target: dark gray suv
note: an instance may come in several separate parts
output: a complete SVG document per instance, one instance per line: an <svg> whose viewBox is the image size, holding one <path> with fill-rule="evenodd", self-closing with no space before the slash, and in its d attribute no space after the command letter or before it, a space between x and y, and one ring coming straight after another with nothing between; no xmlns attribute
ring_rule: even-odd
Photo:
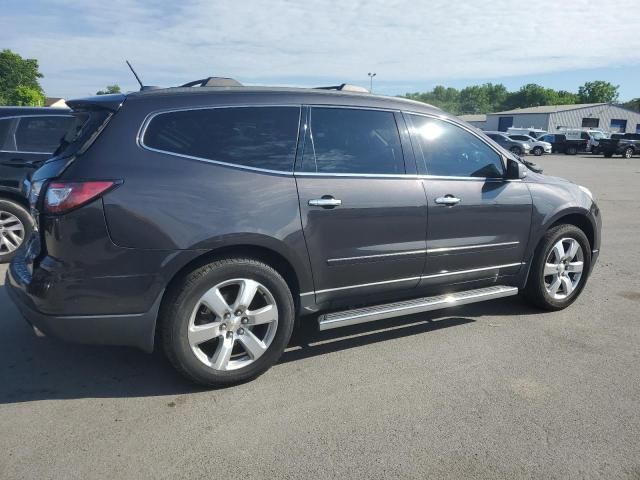
<svg viewBox="0 0 640 480"><path fill-rule="evenodd" d="M82 127L33 175L30 197L37 230L8 269L7 291L29 322L40 332L76 342L135 346L150 352L158 343L178 370L198 383L227 386L256 377L278 361L297 322L314 322L326 329L518 294L544 309L557 310L572 304L581 292L599 252L601 219L589 190L562 179L537 174L477 130L438 109L422 103L353 92L341 86L332 90L206 86L152 90L69 101Z"/></svg>

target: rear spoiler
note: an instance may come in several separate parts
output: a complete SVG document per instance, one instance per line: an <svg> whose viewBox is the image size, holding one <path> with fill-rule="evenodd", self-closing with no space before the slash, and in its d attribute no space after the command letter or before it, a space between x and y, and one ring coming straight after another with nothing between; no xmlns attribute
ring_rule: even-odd
<svg viewBox="0 0 640 480"><path fill-rule="evenodd" d="M111 94L101 95L77 99L69 100L66 101L67 105L74 110L78 110L97 109L115 112L121 107L126 98L126 95L118 93L116 94Z"/></svg>

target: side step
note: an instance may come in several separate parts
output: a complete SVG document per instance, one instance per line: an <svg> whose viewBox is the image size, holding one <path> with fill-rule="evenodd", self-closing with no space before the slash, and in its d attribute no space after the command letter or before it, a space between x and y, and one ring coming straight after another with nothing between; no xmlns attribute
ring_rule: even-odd
<svg viewBox="0 0 640 480"><path fill-rule="evenodd" d="M518 288L506 286L492 286L489 287L437 296L420 298L399 302L368 307L320 315L318 321L320 330L327 330L362 323L440 309L515 295L518 293Z"/></svg>

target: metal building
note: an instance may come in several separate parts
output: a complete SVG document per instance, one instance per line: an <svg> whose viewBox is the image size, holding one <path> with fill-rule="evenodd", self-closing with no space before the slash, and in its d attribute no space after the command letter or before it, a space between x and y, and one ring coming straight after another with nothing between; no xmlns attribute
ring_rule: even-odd
<svg viewBox="0 0 640 480"><path fill-rule="evenodd" d="M457 117L463 120L479 129L486 130L486 125L487 115L483 114L469 114L465 115L461 115Z"/></svg>
<svg viewBox="0 0 640 480"><path fill-rule="evenodd" d="M549 132L555 132L564 128L593 128L607 132L640 133L640 113L618 106L605 103L585 104L542 106L525 108L488 114L485 125L483 129L490 131L506 131L509 127L536 128L545 130Z"/></svg>

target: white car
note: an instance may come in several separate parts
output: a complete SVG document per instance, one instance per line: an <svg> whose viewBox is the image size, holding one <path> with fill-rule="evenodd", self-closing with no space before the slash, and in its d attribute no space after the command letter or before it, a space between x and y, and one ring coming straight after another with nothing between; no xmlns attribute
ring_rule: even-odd
<svg viewBox="0 0 640 480"><path fill-rule="evenodd" d="M512 134L507 136L512 139L525 142L531 145L530 153L536 156L540 156L547 152L549 155L552 151L552 147L551 143L535 139L528 135L518 134Z"/></svg>

